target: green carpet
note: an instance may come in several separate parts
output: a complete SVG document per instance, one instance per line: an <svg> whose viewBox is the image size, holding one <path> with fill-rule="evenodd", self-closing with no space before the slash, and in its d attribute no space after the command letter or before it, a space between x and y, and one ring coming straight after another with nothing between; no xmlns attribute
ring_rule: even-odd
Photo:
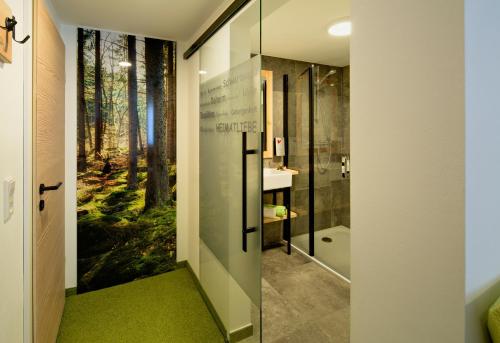
<svg viewBox="0 0 500 343"><path fill-rule="evenodd" d="M66 303L57 342L62 343L118 343L138 342L145 343L168 342L177 343L200 343L225 342L195 285L188 270L184 268L175 271L113 287L66 298Z"/></svg>

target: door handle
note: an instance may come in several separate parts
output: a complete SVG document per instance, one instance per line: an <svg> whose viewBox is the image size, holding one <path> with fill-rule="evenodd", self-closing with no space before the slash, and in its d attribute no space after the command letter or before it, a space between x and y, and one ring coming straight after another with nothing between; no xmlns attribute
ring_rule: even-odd
<svg viewBox="0 0 500 343"><path fill-rule="evenodd" d="M63 183L61 182L60 182L56 185L50 186L46 186L44 183L40 184L39 189L39 194L42 195L47 191L51 191L58 190ZM40 199L39 204L39 211L43 211L45 207L45 201L42 199Z"/></svg>
<svg viewBox="0 0 500 343"><path fill-rule="evenodd" d="M56 185L50 186L46 186L44 183L40 184L39 189L39 194L41 195L45 193L43 192L49 191L58 190L63 183L61 182L60 182Z"/></svg>
<svg viewBox="0 0 500 343"><path fill-rule="evenodd" d="M242 132L242 250L247 253L247 237L248 233L256 232L258 228L254 227L248 227L247 224L247 155L254 155L258 153L258 149L247 149L247 132Z"/></svg>

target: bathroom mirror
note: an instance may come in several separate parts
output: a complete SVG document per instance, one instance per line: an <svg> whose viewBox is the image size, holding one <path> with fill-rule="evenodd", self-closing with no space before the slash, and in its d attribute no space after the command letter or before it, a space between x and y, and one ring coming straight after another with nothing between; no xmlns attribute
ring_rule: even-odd
<svg viewBox="0 0 500 343"><path fill-rule="evenodd" d="M272 159L274 154L273 150L273 72L268 70L261 70L262 84L262 88L263 116L264 130L263 153L263 158L268 159Z"/></svg>

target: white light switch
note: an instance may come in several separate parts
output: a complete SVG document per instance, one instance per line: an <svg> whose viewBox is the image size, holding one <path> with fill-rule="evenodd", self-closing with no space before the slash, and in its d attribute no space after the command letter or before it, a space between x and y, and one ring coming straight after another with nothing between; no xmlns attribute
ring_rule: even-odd
<svg viewBox="0 0 500 343"><path fill-rule="evenodd" d="M14 179L10 178L8 178L4 180L3 185L3 202L4 206L3 210L4 214L3 216L4 218L4 222L7 222L11 217L14 211L14 199L15 187L15 183Z"/></svg>

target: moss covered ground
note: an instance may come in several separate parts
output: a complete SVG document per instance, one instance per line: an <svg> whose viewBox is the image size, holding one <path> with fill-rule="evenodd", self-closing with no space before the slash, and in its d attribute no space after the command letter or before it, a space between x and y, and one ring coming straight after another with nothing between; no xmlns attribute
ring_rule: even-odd
<svg viewBox="0 0 500 343"><path fill-rule="evenodd" d="M126 155L112 160L112 173L102 176L102 162L96 162L88 166L87 171L78 174L78 234L77 238L78 272L78 289L79 293L111 286L158 274L175 269L176 265L176 209L174 200L168 205L144 211L145 184L147 175L145 162L142 158L139 163L138 174L139 186L137 190L128 190L127 182ZM173 166L171 178L175 181L175 166Z"/></svg>

